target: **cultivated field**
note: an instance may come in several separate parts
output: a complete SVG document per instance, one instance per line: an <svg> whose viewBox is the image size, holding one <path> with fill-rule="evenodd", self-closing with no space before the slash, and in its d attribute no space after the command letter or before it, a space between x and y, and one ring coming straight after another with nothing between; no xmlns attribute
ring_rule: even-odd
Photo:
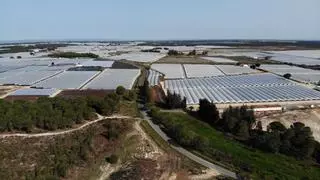
<svg viewBox="0 0 320 180"><path fill-rule="evenodd" d="M84 85L83 89L107 89L105 90L111 89L115 89L119 86L122 86L127 89L131 89L133 86L135 81L140 74L140 70L138 69L106 69L100 74L85 86Z"/></svg>
<svg viewBox="0 0 320 180"><path fill-rule="evenodd" d="M148 72L148 81L150 86L154 86L159 84L159 82L160 76L164 76L162 74L157 71L150 69Z"/></svg>
<svg viewBox="0 0 320 180"><path fill-rule="evenodd" d="M166 56L166 54L154 53L133 52L131 53L127 53L116 56L110 56L112 57L108 57L113 60L119 60L123 59L131 61L144 62L154 62Z"/></svg>
<svg viewBox="0 0 320 180"><path fill-rule="evenodd" d="M166 79L184 78L185 78L185 73L183 68L181 64L153 64L152 63L151 68L164 74Z"/></svg>
<svg viewBox="0 0 320 180"><path fill-rule="evenodd" d="M205 98L214 103L220 104L229 103L242 103L265 102L299 101L312 100L320 100L320 92L302 86L291 82L283 78L270 74L257 74L253 75L225 76L206 78L183 79L173 80L165 80L165 92L167 88L169 91L179 94L183 97L186 97L187 104L199 104L199 99L203 99Z"/></svg>
<svg viewBox="0 0 320 180"><path fill-rule="evenodd" d="M97 71L66 71L64 72L59 74L53 77L46 80L40 82L34 85L34 86L38 87L49 88L68 89L78 89L82 87L84 85L92 78L101 72Z"/></svg>
<svg viewBox="0 0 320 180"><path fill-rule="evenodd" d="M260 69L262 69L276 74L283 75L287 73L289 73L293 76L291 78L296 80L308 83L318 83L320 80L320 71L302 68L294 66L284 65L261 65Z"/></svg>
<svg viewBox="0 0 320 180"><path fill-rule="evenodd" d="M236 75L243 74L258 73L259 71L254 69L248 68L250 67L246 67L231 65L216 65L216 67L220 70L226 75Z"/></svg>
<svg viewBox="0 0 320 180"><path fill-rule="evenodd" d="M231 60L226 58L214 57L200 57L203 59L212 61L218 63L233 63L233 64L237 63L237 61Z"/></svg>
<svg viewBox="0 0 320 180"><path fill-rule="evenodd" d="M183 64L184 69L186 73L187 78L201 77L205 77L220 76L224 75L216 66L212 65L194 64Z"/></svg>
<svg viewBox="0 0 320 180"><path fill-rule="evenodd" d="M9 94L11 95L8 96L45 96L50 97L55 95L60 92L58 91L60 90L52 88L47 89L43 89L29 88L25 88L23 89L19 89Z"/></svg>
<svg viewBox="0 0 320 180"><path fill-rule="evenodd" d="M199 57L180 56L174 57L176 56L167 56L157 61L156 63L167 63L174 64L178 63L183 64L213 64L213 62L212 61L203 59Z"/></svg>

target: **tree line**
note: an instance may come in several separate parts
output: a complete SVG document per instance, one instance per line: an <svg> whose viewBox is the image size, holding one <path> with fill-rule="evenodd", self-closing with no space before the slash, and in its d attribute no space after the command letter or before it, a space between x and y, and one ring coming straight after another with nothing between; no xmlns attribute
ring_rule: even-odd
<svg viewBox="0 0 320 180"><path fill-rule="evenodd" d="M53 130L66 128L70 128L72 125L81 123L85 120L93 120L96 116L96 112L102 115L110 115L119 110L119 106L121 99L132 101L137 97L134 91L127 91L122 87L118 87L117 92L107 94L104 98L100 98L92 96L86 97L80 97L72 99L67 99L59 97L51 98L43 97L39 98L34 102L24 101L20 100L9 102L11 101L0 100L0 132L17 130L20 131L30 132L34 127L45 130Z"/></svg>
<svg viewBox="0 0 320 180"><path fill-rule="evenodd" d="M279 153L294 157L298 159L306 159L315 158L319 163L320 159L319 157L320 153L319 143L314 140L311 129L302 123L298 122L295 123L288 129L279 122L274 122L268 125L267 131L263 131L261 123L256 121L253 111L246 106L238 107L231 107L231 106L222 113L222 117L220 118L218 110L214 104L205 99L200 99L199 110L195 113L193 115L217 129L223 132L232 134L235 139L251 147L259 149L266 152L275 153Z"/></svg>
<svg viewBox="0 0 320 180"><path fill-rule="evenodd" d="M48 55L49 57L58 58L98 58L99 56L95 54L91 53L84 53L68 52L59 52L57 53L53 53Z"/></svg>

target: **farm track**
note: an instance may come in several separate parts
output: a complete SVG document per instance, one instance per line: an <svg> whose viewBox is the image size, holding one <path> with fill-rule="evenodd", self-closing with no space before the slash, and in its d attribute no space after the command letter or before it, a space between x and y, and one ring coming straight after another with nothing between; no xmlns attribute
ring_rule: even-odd
<svg viewBox="0 0 320 180"><path fill-rule="evenodd" d="M52 132L38 133L34 134L26 133L22 133L4 134L0 134L0 138L17 137L23 137L28 138L37 137L54 136L71 133L86 128L86 127L106 119L132 119L132 117L128 116L115 115L111 116L102 116L98 114L98 118L92 121L89 121L82 125L78 127L71 129L59 131Z"/></svg>

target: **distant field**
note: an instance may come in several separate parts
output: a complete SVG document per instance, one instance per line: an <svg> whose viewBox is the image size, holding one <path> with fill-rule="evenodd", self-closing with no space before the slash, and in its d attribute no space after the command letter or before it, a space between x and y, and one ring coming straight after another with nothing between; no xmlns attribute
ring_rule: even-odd
<svg viewBox="0 0 320 180"><path fill-rule="evenodd" d="M113 90L94 90L90 89L92 90L64 90L56 96L59 96L57 97L74 98L78 97L91 96L100 97L102 98L106 96L106 94L113 92L115 91Z"/></svg>
<svg viewBox="0 0 320 180"><path fill-rule="evenodd" d="M209 60L203 59L199 57L195 57L181 56L177 57L173 56L169 56L165 57L155 62L158 63L178 63L195 64L212 64L215 63Z"/></svg>

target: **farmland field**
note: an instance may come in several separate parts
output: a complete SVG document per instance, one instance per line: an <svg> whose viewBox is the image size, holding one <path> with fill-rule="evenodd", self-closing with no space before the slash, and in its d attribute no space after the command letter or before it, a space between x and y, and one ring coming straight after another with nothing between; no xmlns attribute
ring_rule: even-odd
<svg viewBox="0 0 320 180"><path fill-rule="evenodd" d="M119 86L122 86L127 89L131 89L132 88L135 81L140 74L140 70L138 69L106 69L98 76L86 85L83 89L107 89L105 90L111 89L115 89Z"/></svg>
<svg viewBox="0 0 320 180"><path fill-rule="evenodd" d="M151 68L164 74L166 79L184 78L185 78L185 74L183 68L181 64L153 64L152 63Z"/></svg>
<svg viewBox="0 0 320 180"><path fill-rule="evenodd" d="M184 56L180 56L174 57L176 56L169 56L165 57L155 62L158 63L167 63L174 64L178 63L195 64L211 64L209 63L213 64L213 62L212 61L203 59L199 57L192 57Z"/></svg>
<svg viewBox="0 0 320 180"><path fill-rule="evenodd" d="M81 87L85 84L92 78L100 72L96 71L66 71L46 80L35 84L34 86L38 87L49 88L68 89L77 89Z"/></svg>
<svg viewBox="0 0 320 180"><path fill-rule="evenodd" d="M185 70L187 77L187 78L202 77L206 77L219 76L224 75L216 66L212 65L194 64L183 64L183 66Z"/></svg>
<svg viewBox="0 0 320 180"><path fill-rule="evenodd" d="M261 102L293 101L316 100L320 100L320 92L300 86L285 79L271 74L258 74L254 75L230 76L225 76L206 78L183 79L173 80L165 80L165 89L168 89L172 93L180 94L182 97L186 97L187 104L199 104L199 99L203 99L205 98L214 103L238 103Z"/></svg>
<svg viewBox="0 0 320 180"><path fill-rule="evenodd" d="M320 71L316 70L307 69L294 66L284 65L262 65L260 68L268 71L282 76L283 75L287 73L289 73L292 75L291 79L297 80L302 82L311 83L318 83L320 80Z"/></svg>

